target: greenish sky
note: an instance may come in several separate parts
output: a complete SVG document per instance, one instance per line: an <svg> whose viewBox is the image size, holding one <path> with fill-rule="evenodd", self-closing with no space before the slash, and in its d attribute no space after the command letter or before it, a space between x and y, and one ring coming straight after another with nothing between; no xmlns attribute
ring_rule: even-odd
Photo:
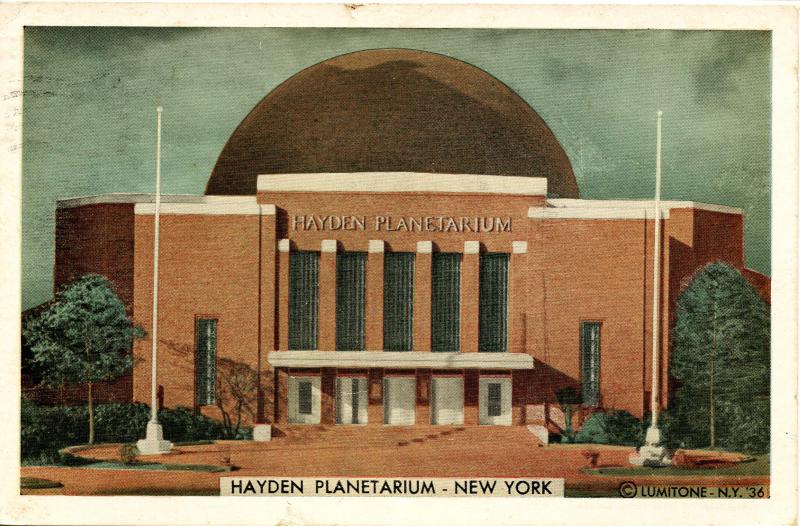
<svg viewBox="0 0 800 526"><path fill-rule="evenodd" d="M152 192L154 187L154 107L164 105L163 192L201 194L219 152L238 123L267 92L301 69L342 53L378 47L414 48L445 54L480 67L510 86L543 117L569 154L583 198L651 198L654 184L655 111L663 109L663 197L732 205L745 209L747 266L770 274L770 40L769 32L687 31L282 29L25 28L22 219L23 310L52 297L55 199L109 192Z"/></svg>

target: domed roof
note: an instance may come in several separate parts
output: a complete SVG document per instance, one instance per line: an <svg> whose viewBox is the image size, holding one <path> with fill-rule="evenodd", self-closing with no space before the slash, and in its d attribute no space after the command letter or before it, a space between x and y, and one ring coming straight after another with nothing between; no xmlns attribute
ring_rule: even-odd
<svg viewBox="0 0 800 526"><path fill-rule="evenodd" d="M308 67L279 85L255 106L230 137L220 155L206 187L206 194L255 195L257 175L285 173L409 172L480 174L547 177L549 193L564 197L578 197L578 188L568 157L543 119L515 92L484 71L459 60L433 53L402 49L375 49L345 54Z"/></svg>

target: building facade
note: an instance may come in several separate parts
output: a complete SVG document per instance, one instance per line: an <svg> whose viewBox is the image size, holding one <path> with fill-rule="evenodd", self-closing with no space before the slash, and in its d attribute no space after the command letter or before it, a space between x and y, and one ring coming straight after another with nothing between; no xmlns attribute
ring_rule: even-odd
<svg viewBox="0 0 800 526"><path fill-rule="evenodd" d="M649 410L655 209L652 201L580 200L568 158L543 120L515 93L481 70L440 55L404 50L376 50L346 55L308 68L274 90L248 115L225 146L203 196L163 196L160 214L158 371L160 400L167 406L185 406L218 416L221 390L237 371L253 373L253 420L283 424L448 425L559 425L552 411L560 389L574 387L587 409L620 409L641 418ZM151 327L153 294L154 198L149 194L112 194L59 201L57 208L55 286L90 271L109 277L139 326ZM676 299L686 281L707 262L724 261L753 277L757 274L744 268L742 210L691 202L664 201L661 205L660 402L667 404L670 386L667 370ZM115 398L147 402L150 398L150 336L134 343L135 366L131 377L106 388Z"/></svg>
<svg viewBox="0 0 800 526"><path fill-rule="evenodd" d="M159 379L165 405L195 407L214 415L222 360L250 367L260 378L257 419L280 423L521 425L541 421L560 388L572 386L582 393L584 406L621 409L641 417L648 410L654 226L653 202L548 199L544 178L404 173L274 174L259 178L257 196L166 196L161 208L159 296ZM109 276L132 307L133 319L143 327L151 326L154 206L151 196L119 194L59 202L58 282L91 270ZM668 396L669 333L681 284L705 263L720 260L743 269L742 211L724 206L662 201L662 403ZM150 340L135 343L132 399L147 403L150 395ZM93 261L85 258L87 243L92 245Z"/></svg>

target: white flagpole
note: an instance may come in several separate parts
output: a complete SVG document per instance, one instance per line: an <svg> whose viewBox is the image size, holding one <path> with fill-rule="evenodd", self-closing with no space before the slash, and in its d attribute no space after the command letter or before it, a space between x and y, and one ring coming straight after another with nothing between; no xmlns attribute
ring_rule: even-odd
<svg viewBox="0 0 800 526"><path fill-rule="evenodd" d="M655 230L654 237L654 259L652 322L652 357L651 372L652 376L651 389L651 428L657 428L659 411L659 375L660 305L661 273L660 269L661 257L661 207L660 203L661 197L661 124L663 112L659 110L657 114L656 177L654 207L654 225Z"/></svg>
<svg viewBox="0 0 800 526"><path fill-rule="evenodd" d="M152 326L152 352L151 375L151 414L150 421L157 424L157 361L158 313L158 276L159 254L160 205L161 195L161 122L163 108L160 105L157 109L157 135L156 158L156 181L154 226L153 283Z"/></svg>
<svg viewBox="0 0 800 526"><path fill-rule="evenodd" d="M661 250L661 127L663 113L660 109L657 113L656 148L656 174L654 208L654 234L652 328L651 394L650 398L651 422L646 432L644 444L629 459L632 464L639 465L662 466L671 464L672 460L668 452L661 444L661 434L658 427L659 405L659 356L660 328Z"/></svg>
<svg viewBox="0 0 800 526"><path fill-rule="evenodd" d="M137 441L137 447L142 454L150 455L168 453L172 447L171 442L163 439L163 430L158 421L157 414L158 410L157 387L158 313L158 277L160 222L161 182L161 127L162 107L158 106L157 111L156 174L156 183L154 219L153 287L152 322L151 338L152 342L151 367L151 413L147 428L145 439Z"/></svg>

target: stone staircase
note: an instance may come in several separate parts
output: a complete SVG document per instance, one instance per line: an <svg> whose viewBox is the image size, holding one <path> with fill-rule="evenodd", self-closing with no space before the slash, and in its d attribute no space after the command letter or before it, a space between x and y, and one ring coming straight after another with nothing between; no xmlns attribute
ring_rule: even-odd
<svg viewBox="0 0 800 526"><path fill-rule="evenodd" d="M273 431L273 440L292 444L310 441L323 441L331 445L346 443L351 447L355 445L362 447L413 447L418 444L433 443L449 443L460 445L476 441L484 442L488 440L503 443L508 440L529 442L532 447L536 447L542 443L524 426L443 426L421 425L411 426L305 425L284 425L276 425Z"/></svg>

